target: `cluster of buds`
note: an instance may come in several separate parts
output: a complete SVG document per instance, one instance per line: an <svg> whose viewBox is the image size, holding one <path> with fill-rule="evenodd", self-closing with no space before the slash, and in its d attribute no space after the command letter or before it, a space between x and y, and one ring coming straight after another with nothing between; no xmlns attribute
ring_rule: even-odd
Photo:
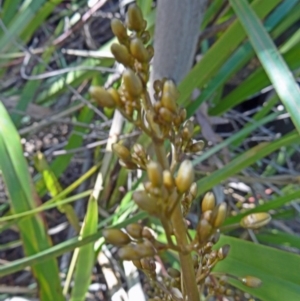
<svg viewBox="0 0 300 301"><path fill-rule="evenodd" d="M188 232L188 227L185 219L197 194L197 185L194 181L194 171L192 161L183 158L186 154L200 152L204 146L203 141L193 141L194 125L191 120L186 120L187 115L186 110L179 107L177 103L179 93L173 81L168 79L156 80L153 85L154 91L153 104L147 90L147 85L149 78L150 61L154 53L152 46L146 44L150 41L150 35L146 28L146 23L139 8L135 5L129 6L125 25L119 19L113 19L111 23L112 30L120 43L111 45L111 50L116 60L126 68L123 74L121 83L118 89L111 88L107 90L100 87L91 87L90 92L93 100L100 106L118 109L128 121L132 122L153 140L156 159L151 157L150 152L146 151L142 145L136 144L130 149L123 144L117 143L112 146L113 152L118 156L120 165L128 169L135 170L141 169L147 172L147 179L142 190L134 191L132 198L138 208L159 219L163 226L167 239L166 243L158 242L151 231L139 224L130 224L124 230L116 229L107 229L102 232L107 242L119 247L118 256L123 260L131 260L135 266L146 274L155 290L155 296L153 300L187 300L189 292L187 292L189 275L184 275L184 270L168 269L169 280L164 282L158 281L155 265L155 256L159 256L161 251L172 250L184 256L193 256L189 262L188 273L193 273L195 277L195 288L205 288L209 295L230 295L230 291L225 286L225 277L214 276L212 270L218 262L225 259L230 249L229 245L225 245L220 248L214 247L220 236L220 229L225 219L227 211L226 203L217 204L214 195L210 192L206 193L202 201L201 207L202 211L193 238ZM256 229L269 221L269 216L262 214L245 217L240 224L246 228ZM249 286L258 284L259 280L255 281L250 277L243 278L242 282ZM165 139L171 143L171 154L167 155L164 148ZM179 235L184 236L182 240Z"/></svg>

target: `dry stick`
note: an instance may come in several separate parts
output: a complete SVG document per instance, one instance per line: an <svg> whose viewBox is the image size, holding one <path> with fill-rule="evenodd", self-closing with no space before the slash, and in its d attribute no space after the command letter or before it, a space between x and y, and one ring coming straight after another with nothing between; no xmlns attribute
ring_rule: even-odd
<svg viewBox="0 0 300 301"><path fill-rule="evenodd" d="M207 0L191 0L187 1L177 0L159 0L157 8L156 30L155 31L154 44L155 54L153 64L153 71L151 75L151 82L162 77L172 78L176 83L180 82L190 69L192 65L197 44L199 30ZM182 274L187 300L192 301L199 301L199 296L195 278L191 255L186 255L180 254L180 259L182 270ZM186 230L179 202L170 218L172 222L178 245L187 245L187 239ZM156 145L155 150L159 161L162 166L169 168L164 149L161 145ZM153 94L151 90L151 97Z"/></svg>

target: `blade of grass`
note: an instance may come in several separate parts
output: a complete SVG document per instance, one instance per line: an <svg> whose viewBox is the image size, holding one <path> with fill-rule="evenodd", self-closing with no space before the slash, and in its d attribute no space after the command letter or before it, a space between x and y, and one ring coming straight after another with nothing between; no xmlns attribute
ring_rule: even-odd
<svg viewBox="0 0 300 301"><path fill-rule="evenodd" d="M34 190L30 177L27 164L23 154L19 136L9 116L2 103L0 103L0 165L14 213L19 213L36 208L38 199ZM37 215L28 219L20 221L18 225L26 256L30 256L51 247L50 237L47 234L46 227L41 216ZM43 263L35 265L32 269L34 275L39 285L40 300L64 300L61 290L61 288L57 263L54 259L49 259Z"/></svg>
<svg viewBox="0 0 300 301"><path fill-rule="evenodd" d="M258 288L250 288L246 286L240 281L230 278L229 282L240 289L247 292L263 301L299 300L300 285L297 268L300 264L300 256L265 246L248 242L238 239L226 236L222 236L218 245L220 247L225 244L230 244L230 251L225 260L218 263L213 271L224 273L238 277L244 277L250 275L262 279L262 285Z"/></svg>
<svg viewBox="0 0 300 301"><path fill-rule="evenodd" d="M270 143L261 143L240 155L234 159L228 164L222 168L205 177L201 179L197 182L198 190L198 196L225 180L229 177L235 174L271 153L273 152L282 146L286 146L298 142L299 138L298 133L293 131L281 138Z"/></svg>
<svg viewBox="0 0 300 301"><path fill-rule="evenodd" d="M110 217L104 220L98 225L98 229L97 233L81 239L77 237L70 239L52 247L46 249L36 254L17 260L5 265L0 266L0 276L8 275L21 270L29 266L36 265L40 263L59 256L76 248L83 246L88 243L94 242L102 237L102 230L98 230L114 219L114 215L111 215ZM129 224L137 222L142 219L148 216L145 212L141 212L128 219L125 222L115 225L116 228L120 228L124 227ZM131 206L131 204L128 205Z"/></svg>
<svg viewBox="0 0 300 301"><path fill-rule="evenodd" d="M229 0L241 22L259 59L276 91L287 110L290 114L292 121L300 134L300 121L299 117L300 107L300 89L288 67L268 34L255 13L246 0Z"/></svg>
<svg viewBox="0 0 300 301"><path fill-rule="evenodd" d="M224 225L225 226L234 224L239 223L239 222L243 217L252 213L259 212L269 212L267 211L278 209L287 204L300 198L300 190L295 190L297 191L292 192L269 201L261 205L259 205L252 209L246 211L235 216L230 217L225 220Z"/></svg>
<svg viewBox="0 0 300 301"><path fill-rule="evenodd" d="M184 106L188 104L188 99L192 92L196 87L200 88L212 78L232 53L232 50L236 48L244 39L246 35L238 19L236 20L209 50L201 60L194 67L179 85L180 96L178 103ZM252 4L253 9L258 13L260 18L264 18L268 13L278 5L281 1L277 0L271 1L255 0Z"/></svg>

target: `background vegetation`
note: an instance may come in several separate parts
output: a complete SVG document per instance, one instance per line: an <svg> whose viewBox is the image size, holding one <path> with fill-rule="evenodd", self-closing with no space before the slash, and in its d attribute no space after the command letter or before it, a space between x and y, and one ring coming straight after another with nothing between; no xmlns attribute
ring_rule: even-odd
<svg viewBox="0 0 300 301"><path fill-rule="evenodd" d="M107 1L15 0L0 2L0 164L2 175L0 206L0 274L1 278L0 293L2 300L9 296L24 295L29 299L39 295L40 300L65 300L66 295L72 300L105 300L122 296L130 298L135 283L144 285L143 279L115 258L116 249L104 244L101 233L105 227L112 226L120 228L146 217L146 213L138 211L130 197L144 178L120 168L116 158L110 151L111 144L118 139L126 139L131 144L137 141L147 147L149 141L114 111L98 109L91 103L87 92L90 85L119 86L120 70L110 54L109 47L113 40L109 25L112 16L123 18L128 1ZM217 266L217 271L229 273L238 277L250 274L261 279L264 285L253 290L233 279L229 281L233 286L249 293L258 300L279 301L300 299L300 278L296 267L300 266L299 209L299 171L300 95L298 79L300 70L300 3L296 0L229 0L209 0L199 34L194 67L179 84L180 103L199 125L196 135L206 141L206 147L201 155L192 158L197 172L199 199L207 190L213 190L219 202L225 200L230 208L220 243L230 243L231 249L228 258ZM270 225L259 231L240 229L239 224L240 218L251 212L268 212L273 216ZM150 32L154 32L156 11L155 0L138 0L147 20ZM161 228L154 219L148 218L146 222L160 234ZM189 216L191 223L199 215L199 204L195 203L193 213ZM170 265L176 266L176 258L171 253L165 255Z"/></svg>

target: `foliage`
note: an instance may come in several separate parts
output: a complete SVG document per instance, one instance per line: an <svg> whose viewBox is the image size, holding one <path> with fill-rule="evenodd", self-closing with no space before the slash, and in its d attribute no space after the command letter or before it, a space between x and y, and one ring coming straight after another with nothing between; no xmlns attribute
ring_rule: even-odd
<svg viewBox="0 0 300 301"><path fill-rule="evenodd" d="M86 87L103 85L113 81L112 87L118 89L122 80L114 80L104 72L111 71L115 60L109 51L110 46L117 41L113 38L99 48L94 58L79 58L70 62L62 53L62 44L81 28L86 15L80 15L82 10L90 10L83 1L71 1L66 10L63 1L5 1L0 12L0 30L1 100L5 106L0 107L0 166L10 201L1 203L0 229L3 234L8 229L18 229L25 257L0 266L0 275L5 276L30 266L37 282L41 300L62 300L69 294L73 300L84 300L90 281L89 276L104 244L102 237L103 230L111 227L122 229L147 217L148 225L158 231L160 243L171 242L157 221L137 209L132 196L141 189L140 183L146 179L136 177L132 186L127 186L127 175L136 173L124 171L116 172L118 168L117 158L110 153L101 154L102 146L96 148L95 157L96 163L75 182L64 188L61 177L75 159L74 150L88 143L85 137L92 131L91 124L100 127L110 125L109 119L114 109L102 110L90 101ZM204 116L209 122L220 116L231 119L237 126L228 137L206 146L203 151L192 157L198 189L194 204L213 188L217 198L224 196L219 190L227 192L231 189L229 184L234 180L248 184L252 179L257 187L265 187L269 183L273 190L272 196L258 196L258 202L248 211L239 200L220 229L227 234L221 237L219 248L229 243L231 248L226 259L218 264L211 274L220 279L218 272L227 275L226 282L262 300L297 300L300 291L299 282L293 268L299 264L299 256L285 250L277 250L287 246L299 249L299 237L292 233L282 233L284 228L276 229L282 218L292 219L298 207L294 202L299 198L299 180L295 171L286 175L277 175L281 171L290 172L285 166L297 152L300 123L298 113L300 104L299 87L295 78L299 77L299 37L300 5L298 0L257 0L251 1L231 0L227 2L215 0L209 2L201 31L197 53L203 55L179 86L180 95L177 104L186 109L188 118L194 116L207 105ZM33 131L37 131L69 115L74 125L63 147L65 154L52 160L31 177L20 144L20 136L24 139ZM79 219L83 222L78 236L53 245L47 232L48 210L57 207L75 229ZM296 130L285 132L281 136L273 135L271 142L253 142L251 138L262 131L267 136L268 129L276 124L285 113L289 114ZM244 230L239 224L246 215L268 212L275 222L263 230ZM64 96L76 96L63 109L49 117L29 123L26 117L33 106L37 106L40 110L55 106L58 101L63 100ZM76 250L67 272L68 276L64 289L59 288L61 281L56 258L72 250ZM147 31L152 32L155 25L155 9L151 0L138 2L148 23ZM260 110L246 116L238 114L237 107L253 103L258 94L265 100ZM128 122L117 122L119 117L114 112L112 133L131 135L135 128ZM90 196L84 217L77 216L70 204L86 196ZM248 275L262 279L262 285L258 288L247 287L239 279ZM19 71L23 77L15 76L12 86L5 78L11 78L15 71L12 66L24 62ZM151 142L143 135L135 140L147 150ZM219 170L215 165L207 172L200 168L211 163L211 159L221 163ZM173 268L178 268L177 258L172 250L164 256L173 259ZM20 246L20 240L1 245L1 251L5 251L13 245ZM44 35L45 39L38 48L34 48L35 37ZM13 111L7 112L7 103L17 97ZM93 189L75 190L88 181L93 185ZM209 139L214 137L201 136L197 125L193 130L198 140L202 138ZM29 58L35 63L31 75L27 74ZM191 94L197 88L202 92L191 102ZM53 66L59 69L65 69L64 73L51 73ZM70 20L71 30L64 31L66 20ZM111 212L106 218L98 217L98 213ZM256 195L248 190L244 200ZM117 187L128 188L123 196ZM115 140L108 139L107 151ZM246 242L244 237L253 239L257 243ZM272 89L267 98L264 92L267 88ZM232 84L237 77L241 77L238 84ZM115 176L114 185L110 183L111 176ZM92 177L97 171L97 181ZM98 0L98 8L104 5Z"/></svg>

